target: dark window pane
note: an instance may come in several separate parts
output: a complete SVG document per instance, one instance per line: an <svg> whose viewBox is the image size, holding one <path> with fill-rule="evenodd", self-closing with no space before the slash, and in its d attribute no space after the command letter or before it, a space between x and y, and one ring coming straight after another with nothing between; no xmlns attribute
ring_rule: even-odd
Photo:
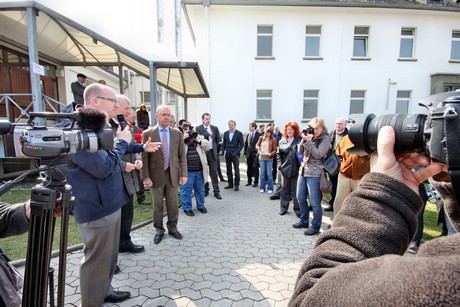
<svg viewBox="0 0 460 307"><path fill-rule="evenodd" d="M362 38L356 38L354 39L353 50L353 56L356 57L365 57L366 55L366 39Z"/></svg>
<svg viewBox="0 0 460 307"><path fill-rule="evenodd" d="M272 56L272 37L270 36L259 36L258 39L257 56Z"/></svg>
<svg viewBox="0 0 460 307"><path fill-rule="evenodd" d="M451 55L451 59L458 60L460 60L460 41L454 41L452 42Z"/></svg>
<svg viewBox="0 0 460 307"><path fill-rule="evenodd" d="M351 100L350 103L350 114L359 113L363 113L364 111L364 101L362 100Z"/></svg>
<svg viewBox="0 0 460 307"><path fill-rule="evenodd" d="M303 119L309 119L313 118L317 116L318 103L318 99L306 99L305 101L304 99L303 114Z"/></svg>
<svg viewBox="0 0 460 307"><path fill-rule="evenodd" d="M368 32L369 28L367 27L355 27L355 35L368 35Z"/></svg>
<svg viewBox="0 0 460 307"><path fill-rule="evenodd" d="M411 39L402 38L401 40L400 53L399 57L402 58L412 58L412 52L413 44L413 40Z"/></svg>
<svg viewBox="0 0 460 307"><path fill-rule="evenodd" d="M306 37L305 56L319 56L319 51L320 37Z"/></svg>
<svg viewBox="0 0 460 307"><path fill-rule="evenodd" d="M306 34L321 34L321 27L319 26L307 26L306 29Z"/></svg>
<svg viewBox="0 0 460 307"><path fill-rule="evenodd" d="M272 34L272 26L258 26L258 34Z"/></svg>

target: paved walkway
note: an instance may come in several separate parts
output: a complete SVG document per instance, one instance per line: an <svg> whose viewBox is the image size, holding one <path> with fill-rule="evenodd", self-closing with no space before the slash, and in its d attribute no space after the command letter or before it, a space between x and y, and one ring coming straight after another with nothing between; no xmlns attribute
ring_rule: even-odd
<svg viewBox="0 0 460 307"><path fill-rule="evenodd" d="M120 273L114 276L113 285L117 290L130 291L132 298L115 306L287 306L293 290L297 274L302 263L311 253L317 236L309 237L304 236L303 231L291 228L291 225L299 220L292 211L292 203L289 213L283 216L278 215L279 209L279 200L269 200L267 193L260 193L258 188L243 186L247 183L242 162L242 185L239 192L222 189L227 183L220 183L222 200L217 200L211 195L206 198L207 214L201 214L194 205L195 217L188 217L180 210L178 229L185 238L178 240L166 235L158 246L153 243L154 227L150 224L132 232L133 242L145 245L145 252L138 254L119 254ZM79 280L79 264L83 254L79 251L68 255L65 306L80 306ZM330 224L330 217L323 215L323 230ZM57 258L52 260L52 266L57 267Z"/></svg>

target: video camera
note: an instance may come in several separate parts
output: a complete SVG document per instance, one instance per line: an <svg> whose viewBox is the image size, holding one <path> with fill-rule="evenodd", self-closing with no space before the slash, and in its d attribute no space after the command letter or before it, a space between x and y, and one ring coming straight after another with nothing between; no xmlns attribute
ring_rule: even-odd
<svg viewBox="0 0 460 307"><path fill-rule="evenodd" d="M314 128L310 127L307 128L302 130L302 133L305 134L314 134Z"/></svg>
<svg viewBox="0 0 460 307"><path fill-rule="evenodd" d="M411 153L418 152L423 153L434 161L438 162L459 168L460 164L459 148L460 144L460 120L459 116L460 110L460 92L448 92L430 96L419 101L419 105L428 108L428 115L422 114L388 114L377 117L373 114L353 114L349 116L354 122L353 126L349 129L349 137L355 146L347 151L357 154L366 153L370 154L377 149L377 139L380 128L384 126L391 126L395 131L395 140L394 153Z"/></svg>
<svg viewBox="0 0 460 307"><path fill-rule="evenodd" d="M83 109L77 112L71 113L31 112L29 115L29 121L25 124L12 124L7 121L0 121L0 134L4 135L7 134L12 135L12 141L14 149L14 153L16 157L52 158L57 157L63 154L73 154L80 149L87 150L91 152L95 152L99 150L109 150L113 148L113 133L111 129L104 129L106 121L106 115L98 110L90 109ZM69 127L64 128L40 126L33 121L37 118L43 118L49 120L65 119L69 121Z"/></svg>

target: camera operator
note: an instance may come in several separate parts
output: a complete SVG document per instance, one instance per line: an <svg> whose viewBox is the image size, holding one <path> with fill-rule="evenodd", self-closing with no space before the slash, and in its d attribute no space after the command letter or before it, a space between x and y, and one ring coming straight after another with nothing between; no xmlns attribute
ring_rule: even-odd
<svg viewBox="0 0 460 307"><path fill-rule="evenodd" d="M81 302L82 306L101 306L105 301L114 303L124 301L130 297L130 293L126 291L115 291L111 285L111 283L117 260L119 243L121 208L129 202L128 194L124 188L120 162L125 154L132 152L133 148L129 144L133 138L128 126L123 130L118 128L113 150L103 150L93 153L83 150L79 150L74 154L69 162L67 181L72 185L75 198L74 216L79 228L84 245L83 251L84 255L80 270L80 280ZM113 90L109 87L95 82L85 89L84 100L86 109L104 111L110 119L115 116L115 106L117 99ZM158 149L158 144L148 141L143 147L148 151L154 151Z"/></svg>
<svg viewBox="0 0 460 307"><path fill-rule="evenodd" d="M180 185L180 196L182 204L182 208L187 216L194 216L194 213L192 209L192 188L194 192L198 211L202 213L207 213L207 209L205 207L204 184L204 178L208 178L208 166L206 152L210 150L210 142L201 135L197 135L190 123L184 122L182 126L187 161L188 179L185 185Z"/></svg>
<svg viewBox="0 0 460 307"><path fill-rule="evenodd" d="M421 247L417 256L403 257L417 226L416 215L423 205L418 194L419 184L428 178L434 176L432 181L448 208L449 218L458 232L460 228L460 208L453 195L454 191L449 177L437 175L444 166L437 164L430 164L427 158L421 154L394 154L395 134L391 127L383 127L378 134L378 157L375 153L371 158L371 173L364 176L358 189L348 196L342 209L335 218L332 228L319 236L313 253L300 270L294 293L289 305L294 306L306 305L343 306L457 306L460 301L460 272L458 268L460 261L460 234L430 240ZM418 164L424 167L415 168Z"/></svg>
<svg viewBox="0 0 460 307"><path fill-rule="evenodd" d="M30 212L30 202L27 202L21 205L8 205L0 202L0 238L3 238L21 234L27 232L29 228ZM15 269L8 263L10 259L0 250L0 306L20 306L21 300L18 292L22 287L22 282L18 282L18 278L22 279Z"/></svg>

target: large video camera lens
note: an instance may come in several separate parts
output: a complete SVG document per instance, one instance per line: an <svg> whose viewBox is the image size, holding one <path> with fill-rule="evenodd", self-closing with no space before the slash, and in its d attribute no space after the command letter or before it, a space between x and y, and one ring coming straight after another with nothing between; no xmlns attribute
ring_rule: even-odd
<svg viewBox="0 0 460 307"><path fill-rule="evenodd" d="M377 150L377 139L379 130L384 126L390 126L394 129L396 137L394 151L396 153L419 152L425 152L426 142L424 134L424 129L427 115L421 114L388 114L377 117L373 114L353 114L349 116L353 121L353 125L349 130L349 138L355 146L347 151L356 154L369 154Z"/></svg>

